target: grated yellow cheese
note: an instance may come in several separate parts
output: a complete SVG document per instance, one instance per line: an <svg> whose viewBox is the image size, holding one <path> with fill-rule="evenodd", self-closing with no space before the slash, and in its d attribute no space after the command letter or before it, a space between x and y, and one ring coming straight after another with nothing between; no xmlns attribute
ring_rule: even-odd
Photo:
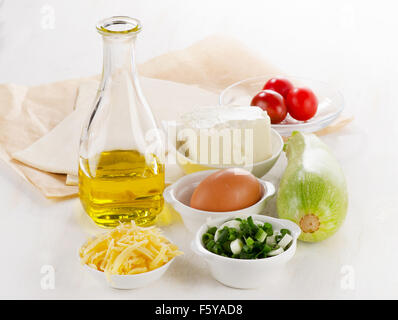
<svg viewBox="0 0 398 320"><path fill-rule="evenodd" d="M89 266L95 269L106 273L108 277L112 274L126 275L137 274L153 270L158 268L170 261L174 257L183 254L179 251L177 246L173 244L161 234L161 230L155 227L145 228L139 227L132 223L122 224L111 231L89 240L80 248L79 254L81 259L81 263Z"/></svg>

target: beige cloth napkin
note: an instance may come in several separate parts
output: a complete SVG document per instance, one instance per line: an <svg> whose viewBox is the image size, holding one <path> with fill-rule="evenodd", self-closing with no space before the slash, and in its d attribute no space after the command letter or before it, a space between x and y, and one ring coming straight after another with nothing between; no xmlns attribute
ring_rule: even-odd
<svg viewBox="0 0 398 320"><path fill-rule="evenodd" d="M99 77L70 80L32 87L28 87L11 84L0 85L0 157L4 160L18 173L39 189L47 198L58 198L77 195L77 186L66 185L68 173L68 183L74 183L77 169L77 142L80 135L82 120L93 101ZM179 113L196 106L217 103L217 93L227 86L242 79L264 74L277 75L279 71L244 47L239 41L221 36L212 36L196 43L188 48L159 56L140 65L139 69L143 90L158 120L172 120L177 118ZM337 122L337 126L345 125L349 119ZM333 126L325 129L333 130Z"/></svg>
<svg viewBox="0 0 398 320"><path fill-rule="evenodd" d="M25 149L16 152L12 154L12 158L30 166L48 172L68 175L66 182L67 185L75 185L77 181L78 167L79 140L84 122L92 111L90 107L95 98L99 85L99 81L93 80L85 82L80 85L74 111L70 114L53 129L48 133L34 142L34 143ZM157 117L163 121L170 121L179 118L180 114L189 111L198 106L203 105L213 105L217 104L218 96L214 93L195 87L169 81L142 77L140 81L144 94L147 98L152 110ZM166 182L173 182L182 175L182 171L177 164L172 164L166 163Z"/></svg>
<svg viewBox="0 0 398 320"><path fill-rule="evenodd" d="M10 165L16 172L39 188L47 197L70 196L76 193L76 187L70 187L65 185L65 175L52 174L30 167L12 159L11 154L17 151L22 150L47 133L52 129L70 113L73 111L78 88L83 79L77 80L69 80L55 83L32 87L27 87L10 84L0 85L0 157Z"/></svg>

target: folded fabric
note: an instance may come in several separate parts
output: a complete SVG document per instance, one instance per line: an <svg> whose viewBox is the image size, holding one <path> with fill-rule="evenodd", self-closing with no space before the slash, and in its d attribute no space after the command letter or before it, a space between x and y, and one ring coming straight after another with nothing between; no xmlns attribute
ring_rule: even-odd
<svg viewBox="0 0 398 320"><path fill-rule="evenodd" d="M75 110L47 134L42 137L25 149L12 154L13 158L30 166L47 172L70 175L67 180L67 184L71 185L76 184L76 177L78 172L79 142L82 129L84 122L91 111L91 106L96 94L100 82L92 80L84 83L79 87L79 92L77 97ZM177 119L181 113L191 110L196 107L202 105L214 105L218 103L218 95L199 88L169 81L141 77L141 81L142 89L154 113L160 121ZM166 181L171 183L175 181L176 177L179 177L180 171L176 164L166 165Z"/></svg>
<svg viewBox="0 0 398 320"><path fill-rule="evenodd" d="M83 81L87 79L79 79L77 80L68 80L60 82L32 87L21 86L12 84L4 84L0 85L0 158L4 160L16 172L22 177L29 181L48 197L67 197L76 194L77 188L64 185L66 176L57 174L48 173L26 165L11 158L11 154L27 147L51 130L73 110L79 85Z"/></svg>

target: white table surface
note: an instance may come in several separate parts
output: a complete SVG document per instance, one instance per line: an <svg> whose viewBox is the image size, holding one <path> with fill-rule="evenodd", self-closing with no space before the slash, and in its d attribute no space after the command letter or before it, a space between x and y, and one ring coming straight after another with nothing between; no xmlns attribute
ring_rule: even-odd
<svg viewBox="0 0 398 320"><path fill-rule="evenodd" d="M212 279L205 264L189 250L191 236L181 224L165 228L165 232L185 251L185 255L176 260L162 279L147 288L130 291L114 290L90 277L81 267L77 259L77 250L93 227L81 208L78 199L52 201L44 198L37 190L0 162L1 243L0 284L0 298L153 299L216 299L398 298L398 255L396 251L398 236L398 149L397 102L398 48L395 31L398 27L396 4L392 1L247 1L244 6L242 1L117 1L58 1L0 0L0 83L11 82L30 85L95 74L100 71L102 55L100 38L94 30L94 24L101 18L117 14L140 17L144 24L144 30L137 45L139 62L170 50L182 48L212 33L223 33L236 36L277 66L288 73L327 81L341 90L345 97L347 113L355 116L355 121L341 132L323 138L340 161L347 179L350 201L347 219L338 233L326 241L315 244L299 243L296 255L288 266L284 278L271 280L267 287L254 290L239 290L226 287ZM51 265L55 270L55 288L47 290L41 288L41 267ZM276 181L286 162L283 156L266 178ZM267 210L274 212L272 202Z"/></svg>

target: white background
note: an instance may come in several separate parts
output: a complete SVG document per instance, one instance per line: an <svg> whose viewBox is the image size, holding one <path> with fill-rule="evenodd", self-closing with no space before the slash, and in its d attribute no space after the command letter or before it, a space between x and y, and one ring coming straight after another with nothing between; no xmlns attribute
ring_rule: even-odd
<svg viewBox="0 0 398 320"><path fill-rule="evenodd" d="M166 230L187 254L175 262L161 280L146 288L132 291L113 290L91 278L80 266L76 256L78 247L86 239L89 223L82 213L77 199L58 202L45 199L40 193L9 169L4 163L0 163L0 201L1 229L0 298L38 298L205 299L222 298L229 299L328 298L398 298L398 256L396 249L398 228L397 109L398 43L396 33L398 29L396 1L218 1L199 0L126 1L72 0L64 1L0 0L0 81L30 85L83 76L98 74L101 69L102 57L101 40L93 28L99 19L114 15L128 15L142 19L144 29L137 43L137 53L139 62L174 49L180 49L210 34L223 33L236 37L287 73L327 81L341 90L345 98L347 113L355 116L355 121L341 132L324 138L341 163L349 185L350 205L346 222L336 235L322 243L312 244L299 243L296 255L289 265L284 278L270 282L268 287L256 290L238 290L225 287L212 279L204 263L189 251L188 246L191 237L180 224ZM43 265L52 265L55 269L55 290L43 290L39 284L43 276L40 272ZM285 164L281 158L279 169Z"/></svg>

